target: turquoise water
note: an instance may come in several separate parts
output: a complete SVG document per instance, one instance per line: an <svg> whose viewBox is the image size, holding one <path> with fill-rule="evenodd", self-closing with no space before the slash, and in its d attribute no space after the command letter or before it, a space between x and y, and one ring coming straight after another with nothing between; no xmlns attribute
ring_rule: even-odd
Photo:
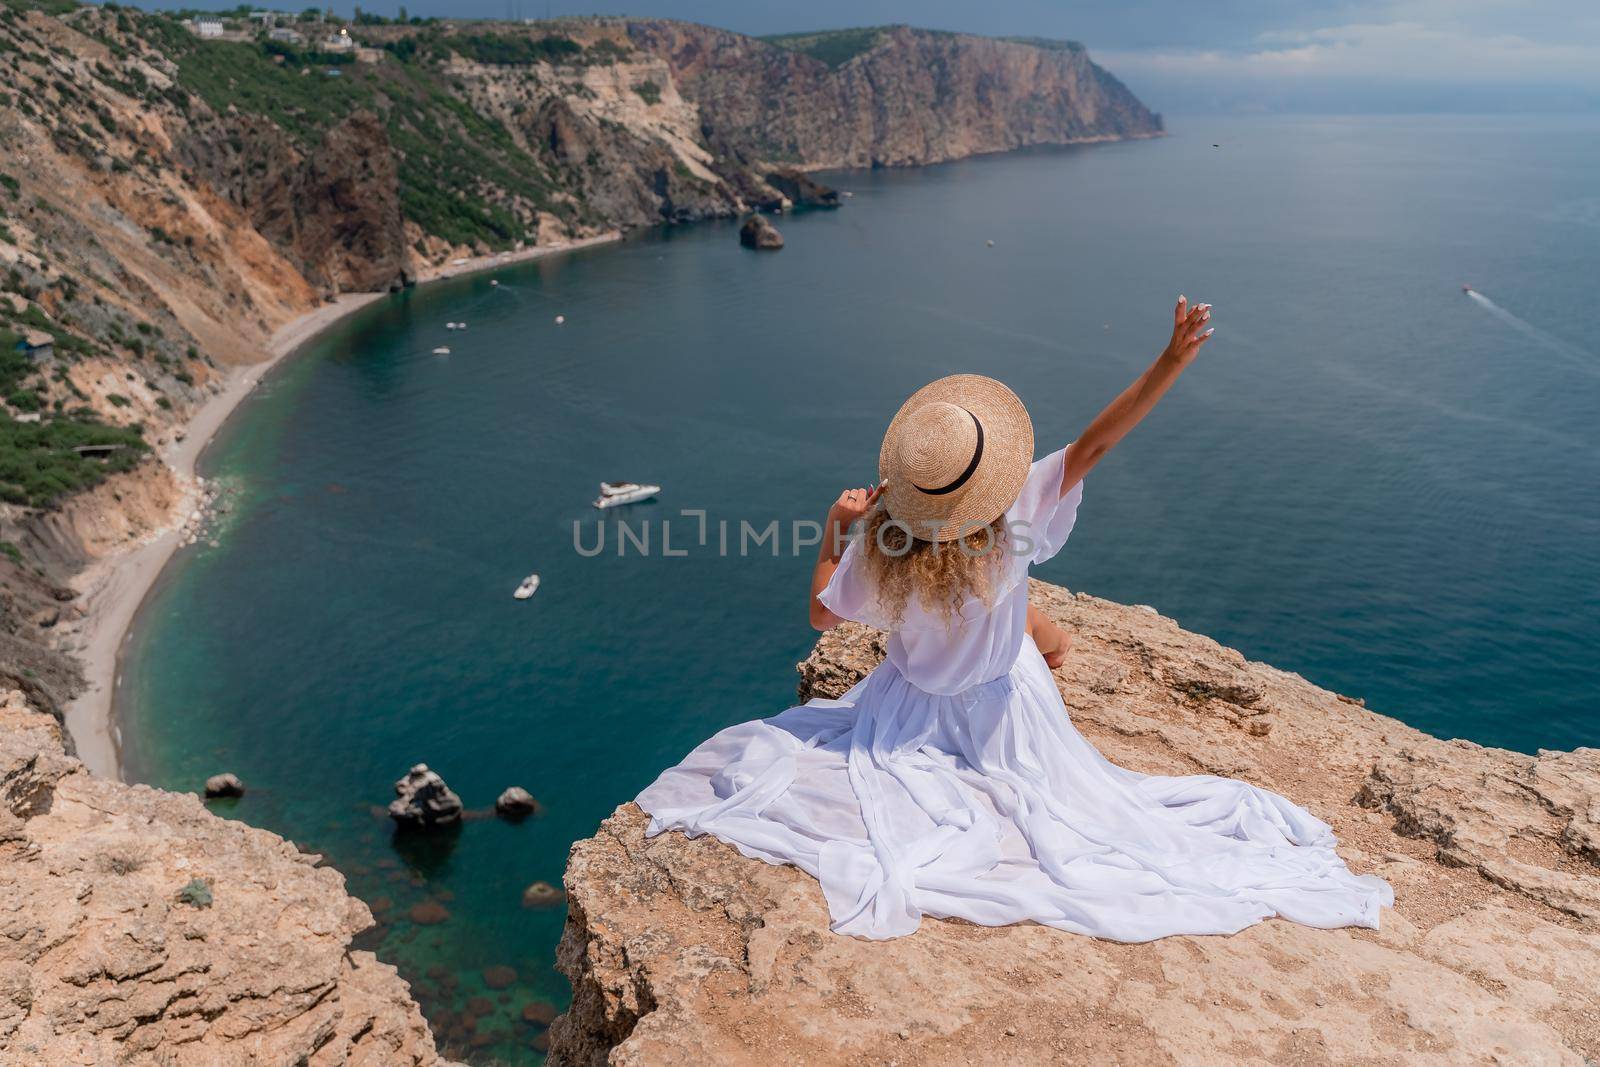
<svg viewBox="0 0 1600 1067"><path fill-rule="evenodd" d="M411 978L446 1044L477 1062L536 1060L539 1027L519 1018L527 1002L565 1003L551 960L564 915L519 905L526 884L559 880L569 844L717 727L785 708L812 637L804 617L810 548L791 553L790 521L819 518L838 488L872 480L881 429L902 397L935 375L975 370L1006 379L1030 405L1041 445L1063 444L1158 351L1177 292L1214 303L1217 338L1159 411L1091 476L1073 543L1042 576L1122 601L1151 604L1187 626L1433 732L1526 750L1600 743L1593 696L1600 686L1600 360L1591 291L1600 274L1600 120L1443 118L1190 120L1165 140L1003 156L914 171L834 175L854 196L843 209L783 219L788 246L776 255L741 251L733 224L704 224L506 271L434 285L368 308L271 376L208 452L208 471L232 489L215 547L185 551L149 603L130 658L124 727L132 776L180 790L232 769L252 788L229 812L325 854L387 918L375 944ZM547 812L517 827L482 818L421 854L374 813L407 765L428 761L478 810L510 783L530 788ZM637 531L651 524L653 553L617 555L615 516L602 555L575 552L573 525L594 545L596 482L613 476L660 482L667 492L622 516ZM782 522L781 545L738 557L738 522ZM404 913L424 900L444 904L447 922L417 926ZM488 990L480 972L504 964L518 973L509 990ZM704 508L712 525L706 548L680 508ZM526 604L508 594L535 569L544 587ZM733 557L718 556L716 522L732 522ZM664 519L685 556L660 553Z"/></svg>

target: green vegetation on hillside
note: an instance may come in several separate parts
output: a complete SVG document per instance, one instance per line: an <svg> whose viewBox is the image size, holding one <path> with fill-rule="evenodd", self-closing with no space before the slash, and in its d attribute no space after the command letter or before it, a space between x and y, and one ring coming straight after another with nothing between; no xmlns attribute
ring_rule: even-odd
<svg viewBox="0 0 1600 1067"><path fill-rule="evenodd" d="M303 51L281 42L201 41L175 20L153 15L140 21L147 38L179 65L179 83L220 115L232 108L268 118L305 149L315 144L326 130L360 109L379 115L398 154L401 201L405 215L429 233L456 244L481 243L493 249L505 249L527 235L511 204L568 216L573 209L552 197L553 187L540 164L519 147L505 127L475 110L452 89L437 61L453 50L488 63L559 62L564 57L583 57L584 49L566 37L443 36L431 30L389 45L393 59L378 63L349 63L350 57Z"/></svg>
<svg viewBox="0 0 1600 1067"><path fill-rule="evenodd" d="M809 33L796 33L767 36L760 39L783 49L808 55L825 63L834 70L876 46L890 27L879 27L857 28Z"/></svg>
<svg viewBox="0 0 1600 1067"><path fill-rule="evenodd" d="M148 449L137 429L110 427L86 417L66 417L35 423L20 423L6 415L0 415L0 499L16 504L40 507L50 505L65 495L92 487L111 473L126 471L136 465ZM109 449L106 455L85 455L75 450L82 446L98 446Z"/></svg>
<svg viewBox="0 0 1600 1067"><path fill-rule="evenodd" d="M444 46L458 53L464 58L489 65L529 65L539 62L562 62L577 59L585 50L577 42L563 36L548 36L542 37L475 34L471 35L453 35L443 40Z"/></svg>
<svg viewBox="0 0 1600 1067"><path fill-rule="evenodd" d="M1077 41L1025 36L1009 36L997 38L1004 41L1032 46L1045 50L1079 52L1085 51L1085 46Z"/></svg>
<svg viewBox="0 0 1600 1067"><path fill-rule="evenodd" d="M4 0L0 5L13 11L20 11L36 10L52 16L60 16L71 12L83 5L76 0Z"/></svg>

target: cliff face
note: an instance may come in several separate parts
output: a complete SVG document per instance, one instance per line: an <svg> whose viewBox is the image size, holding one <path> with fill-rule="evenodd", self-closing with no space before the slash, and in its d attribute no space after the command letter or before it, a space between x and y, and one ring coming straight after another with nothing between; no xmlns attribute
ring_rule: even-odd
<svg viewBox="0 0 1600 1067"><path fill-rule="evenodd" d="M712 838L643 837L644 814L626 804L572 852L566 879L571 907L558 962L574 983L574 1006L553 1027L552 1064L958 1062L1213 1063L1593 1063L1600 1055L1600 754L1590 749L1532 757L1433 738L1180 628L1156 614L1035 583L1033 600L1075 634L1075 648L1057 680L1074 723L1112 760L1150 773L1235 775L1284 793L1333 825L1351 868L1388 878L1398 899L1380 931L1320 931L1273 920L1231 937L1175 937L1144 945L1121 945L1028 925L991 929L929 919L910 938L874 943L831 935L817 883L796 870L749 860ZM801 668L800 698L838 695L883 657L880 635L854 625L827 634Z"/></svg>
<svg viewBox="0 0 1600 1067"><path fill-rule="evenodd" d="M330 127L315 144L301 151L270 123L253 116L233 116L187 127L175 147L177 158L213 190L238 208L267 243L282 252L310 285L327 293L395 289L410 281L414 270L401 208L396 155L385 126L372 111L358 110Z"/></svg>
<svg viewBox="0 0 1600 1067"><path fill-rule="evenodd" d="M351 938L374 923L367 907L344 892L342 876L273 834L212 816L197 799L91 777L64 750L56 720L32 710L15 690L0 694L0 1058L19 1066L79 1063L212 1067L221 1064L432 1065L442 1062L405 982L368 952L350 951Z"/></svg>
<svg viewBox="0 0 1600 1067"><path fill-rule="evenodd" d="M1091 61L1081 46L1053 42L1029 43L896 27L875 31L857 44L862 50L835 66L806 53L695 24L637 21L628 25L629 38L640 47L667 59L682 93L698 103L707 142L720 157L753 163L785 161L812 168L918 165L1029 146L1160 135L1162 122L1111 75Z"/></svg>
<svg viewBox="0 0 1600 1067"><path fill-rule="evenodd" d="M55 341L51 364L0 374L0 417L37 414L47 425L65 417L129 430L149 444L175 431L227 366L256 359L275 328L339 292L393 290L449 260L650 224L729 216L794 201L796 168L921 164L1030 145L1155 135L1161 123L1076 44L1005 41L898 27L772 42L687 23L594 18L535 24L448 21L349 26L361 57L316 51L323 23L287 17L297 45L240 32L234 40L201 40L175 17L123 8L45 6L19 0L0 10L0 332L42 331ZM61 446L47 458L89 485L104 473ZM13 502L52 503L62 492L47 479L9 494Z"/></svg>

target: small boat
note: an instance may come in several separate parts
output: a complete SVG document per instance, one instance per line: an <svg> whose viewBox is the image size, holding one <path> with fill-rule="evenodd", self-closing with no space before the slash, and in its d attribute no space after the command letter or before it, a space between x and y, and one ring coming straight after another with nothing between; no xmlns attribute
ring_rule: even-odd
<svg viewBox="0 0 1600 1067"><path fill-rule="evenodd" d="M449 355L451 352L450 348L445 346L439 346L432 349L432 354L439 355Z"/></svg>
<svg viewBox="0 0 1600 1067"><path fill-rule="evenodd" d="M498 287L500 283L497 279L491 279L490 283L491 287Z"/></svg>
<svg viewBox="0 0 1600 1067"><path fill-rule="evenodd" d="M540 577L537 573L529 575L516 589L513 595L515 599L524 600L531 598L540 586Z"/></svg>
<svg viewBox="0 0 1600 1067"><path fill-rule="evenodd" d="M986 247L991 247L989 248L995 247L995 242L991 239L986 241Z"/></svg>
<svg viewBox="0 0 1600 1067"><path fill-rule="evenodd" d="M660 486L628 482L600 482L600 495L593 503L595 508L606 509L643 501L655 496L662 490Z"/></svg>
<svg viewBox="0 0 1600 1067"><path fill-rule="evenodd" d="M1469 284L1463 283L1461 286L1462 292L1466 294L1471 294L1473 291Z"/></svg>
<svg viewBox="0 0 1600 1067"><path fill-rule="evenodd" d="M554 320L555 324L559 326L565 324L565 319L564 315L557 315Z"/></svg>

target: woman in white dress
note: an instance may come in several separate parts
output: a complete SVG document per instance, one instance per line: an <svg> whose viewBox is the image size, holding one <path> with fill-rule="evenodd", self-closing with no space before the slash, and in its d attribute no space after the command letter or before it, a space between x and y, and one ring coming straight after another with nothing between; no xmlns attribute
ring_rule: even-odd
<svg viewBox="0 0 1600 1067"><path fill-rule="evenodd" d="M1072 727L1047 663L1065 654L1065 634L1027 604L1027 570L1059 552L1074 524L1085 474L1150 411L1210 337L1210 306L1178 298L1171 342L1158 359L1071 444L1032 464L1032 425L1018 397L993 379L963 374L931 383L908 399L884 435L878 488L847 491L834 504L813 579L811 618L820 630L850 618L888 631L886 661L845 694L722 730L666 772L637 798L651 818L648 832L710 833L764 862L793 864L819 880L836 932L876 939L910 934L927 914L992 926L1027 921L1120 941L1145 941L1172 934L1229 934L1274 915L1317 927L1378 926L1380 907L1393 903L1387 883L1347 871L1328 826L1282 796L1241 782L1212 776L1151 777L1111 765Z"/></svg>

